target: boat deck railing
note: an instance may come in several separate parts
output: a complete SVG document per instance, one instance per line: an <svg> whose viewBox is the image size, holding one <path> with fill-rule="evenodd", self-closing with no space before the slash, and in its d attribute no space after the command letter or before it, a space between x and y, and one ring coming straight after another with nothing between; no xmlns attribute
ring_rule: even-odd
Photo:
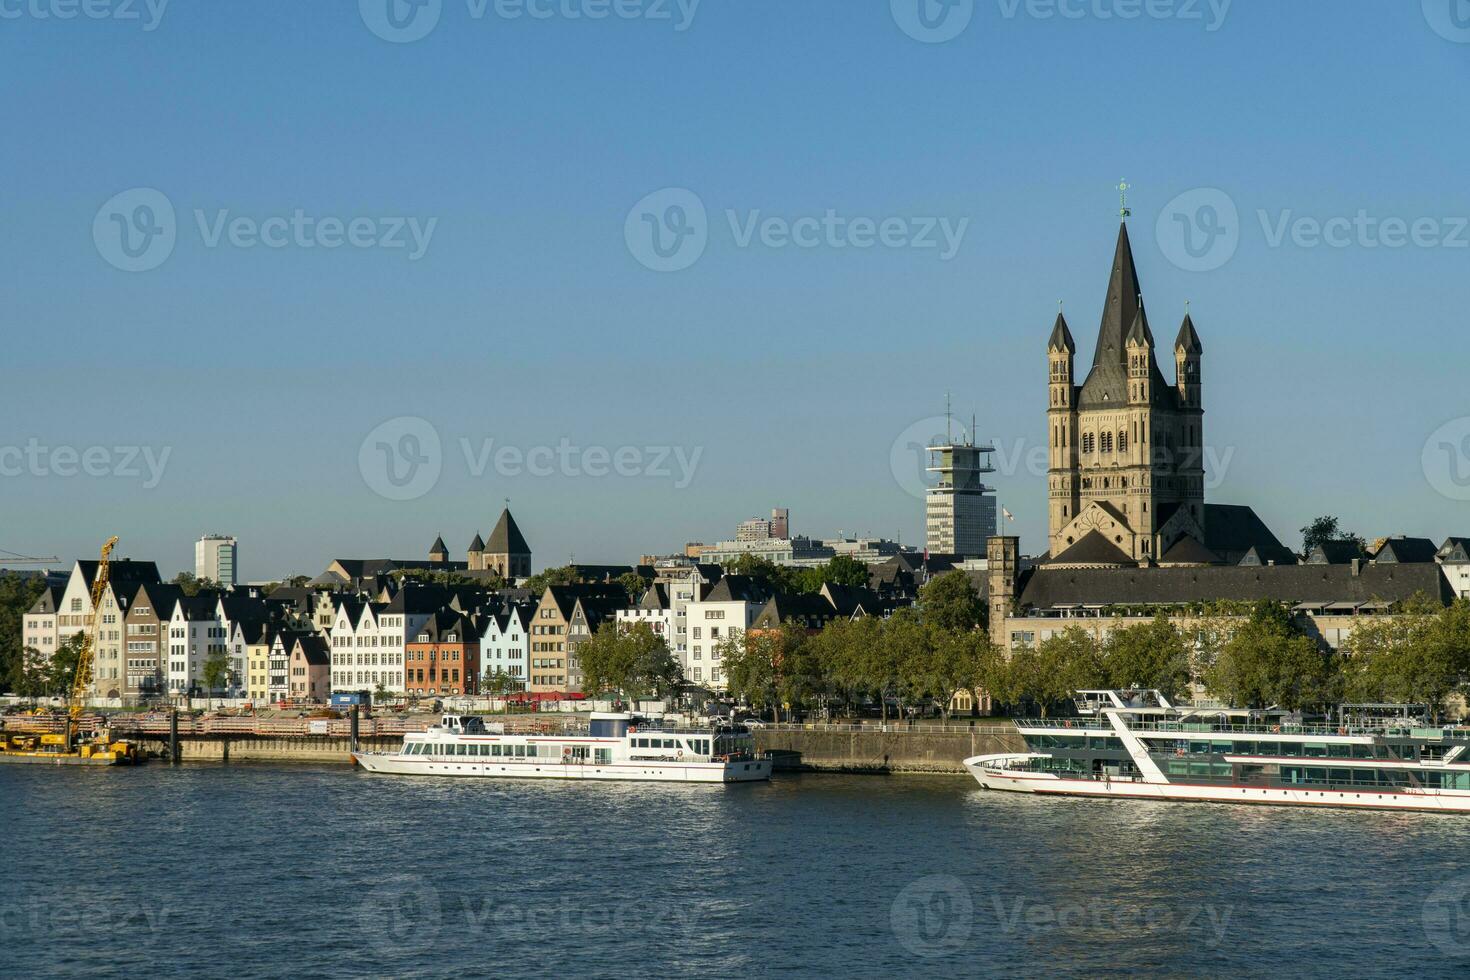
<svg viewBox="0 0 1470 980"><path fill-rule="evenodd" d="M1256 735L1385 736L1470 738L1470 728L1447 726L1381 726L1301 724L1284 723L1259 725L1198 721L1150 721L1128 720L1125 725L1130 732L1164 732L1185 735L1233 734ZM1107 722L1091 718L1063 718L1059 719L1016 719L1017 728L1041 728L1077 730L1081 733L1113 734L1113 730Z"/></svg>

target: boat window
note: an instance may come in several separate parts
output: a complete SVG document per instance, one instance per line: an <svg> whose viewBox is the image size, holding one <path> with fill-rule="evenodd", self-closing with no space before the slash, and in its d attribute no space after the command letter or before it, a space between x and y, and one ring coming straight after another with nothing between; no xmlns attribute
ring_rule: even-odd
<svg viewBox="0 0 1470 980"><path fill-rule="evenodd" d="M1330 778L1333 783L1350 783L1352 780L1352 774L1350 770L1346 769L1332 769L1330 772Z"/></svg>
<svg viewBox="0 0 1470 980"><path fill-rule="evenodd" d="M1224 754L1233 752L1233 746L1231 742L1227 741L1214 741L1211 746L1211 751L1218 754Z"/></svg>
<svg viewBox="0 0 1470 980"><path fill-rule="evenodd" d="M1325 743L1306 743L1303 747L1303 755L1310 757L1326 757L1327 753L1327 747Z"/></svg>
<svg viewBox="0 0 1470 980"><path fill-rule="evenodd" d="M1208 754L1210 751L1210 743L1201 741L1193 741L1189 743L1189 752L1192 754Z"/></svg>

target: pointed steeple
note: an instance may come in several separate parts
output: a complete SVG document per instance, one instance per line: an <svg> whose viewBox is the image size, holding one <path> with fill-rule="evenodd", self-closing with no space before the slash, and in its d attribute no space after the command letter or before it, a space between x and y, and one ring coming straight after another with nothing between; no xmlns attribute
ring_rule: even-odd
<svg viewBox="0 0 1470 980"><path fill-rule="evenodd" d="M484 544L479 534L477 532L467 550L470 554L482 553L484 550Z"/></svg>
<svg viewBox="0 0 1470 980"><path fill-rule="evenodd" d="M1135 265L1126 223L1122 223L1120 227L1093 366L1115 364L1122 366L1127 362L1124 350L1125 333L1137 318L1142 291Z"/></svg>
<svg viewBox="0 0 1470 980"><path fill-rule="evenodd" d="M487 553L498 555L530 555L530 548L507 507L502 513L491 534L485 549Z"/></svg>
<svg viewBox="0 0 1470 980"><path fill-rule="evenodd" d="M1076 346L1063 314L1059 312L1048 346L1049 352L1058 353L1075 354Z"/></svg>
<svg viewBox="0 0 1470 980"><path fill-rule="evenodd" d="M1125 339L1125 346L1137 343L1147 347L1152 348L1155 342L1147 321L1145 308L1140 302L1136 315Z"/></svg>
<svg viewBox="0 0 1470 980"><path fill-rule="evenodd" d="M1193 324L1191 315L1187 312L1176 340L1175 349L1188 354L1201 354L1203 350L1201 342Z"/></svg>

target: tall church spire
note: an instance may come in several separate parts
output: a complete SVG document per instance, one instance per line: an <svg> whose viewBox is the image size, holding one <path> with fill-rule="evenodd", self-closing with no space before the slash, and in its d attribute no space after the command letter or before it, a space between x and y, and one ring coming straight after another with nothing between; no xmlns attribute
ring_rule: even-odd
<svg viewBox="0 0 1470 980"><path fill-rule="evenodd" d="M1094 367L1109 365L1125 366L1126 360L1124 338L1138 315L1140 297L1142 292L1135 265L1126 223L1121 223L1094 360Z"/></svg>

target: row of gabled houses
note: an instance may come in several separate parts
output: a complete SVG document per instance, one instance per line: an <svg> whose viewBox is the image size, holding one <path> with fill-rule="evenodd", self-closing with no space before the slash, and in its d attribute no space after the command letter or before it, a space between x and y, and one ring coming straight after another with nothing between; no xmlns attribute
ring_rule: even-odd
<svg viewBox="0 0 1470 980"><path fill-rule="evenodd" d="M717 693L726 686L719 644L744 630L790 623L817 630L839 617L885 616L909 600L892 592L828 585L815 595L782 595L747 577L723 574L718 566L702 564L636 569L651 586L632 599L617 578L635 569L627 566L577 566L583 584L548 586L539 596L515 587L494 590L387 576L361 591L341 582L260 590L249 586L186 595L180 586L162 581L154 562L112 561L95 655L93 697L125 704L209 696L245 698L255 703L326 700L332 692L371 692L431 696L515 692L527 698L552 699L580 695L584 681L577 649L605 623L644 624L665 640L692 688ZM78 561L64 584L50 585L23 618L23 642L33 657L44 658L92 622L91 592L97 571L96 561ZM352 567L358 563L339 560L333 566Z"/></svg>

